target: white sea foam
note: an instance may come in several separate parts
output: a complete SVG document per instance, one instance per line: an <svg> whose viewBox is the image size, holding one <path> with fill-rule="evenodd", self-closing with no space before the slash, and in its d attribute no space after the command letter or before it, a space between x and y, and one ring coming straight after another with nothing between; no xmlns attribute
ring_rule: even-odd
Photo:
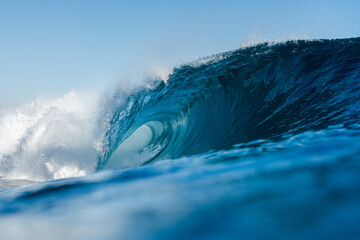
<svg viewBox="0 0 360 240"><path fill-rule="evenodd" d="M75 92L71 92L58 99L48 99L40 98L15 110L6 111L1 113L0 118L0 177L11 179L42 180L46 180L69 177L81 176L94 171L96 163L96 151L94 147L94 133L96 121L97 99L96 97Z"/></svg>

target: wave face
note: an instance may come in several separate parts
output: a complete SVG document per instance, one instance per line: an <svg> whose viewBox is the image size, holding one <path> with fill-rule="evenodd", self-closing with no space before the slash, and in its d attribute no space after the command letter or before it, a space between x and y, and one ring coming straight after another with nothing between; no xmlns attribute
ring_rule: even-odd
<svg viewBox="0 0 360 240"><path fill-rule="evenodd" d="M106 115L110 115L98 163L98 170L111 166L132 166L163 159L173 159L205 152L232 148L235 144L244 143L260 139L269 139L273 140L294 135L309 130L317 130L326 128L331 125L341 124L347 126L358 123L360 91L359 76L360 56L359 39L342 40L296 41L277 44L266 43L218 55L176 68L169 77L166 84L162 81L155 82L151 89L142 88L130 95ZM122 143L135 132L147 135L147 140L132 138L134 152L124 154L124 150L117 151L118 147L123 148ZM118 92L113 99L124 98L124 92ZM137 142L142 143L135 147Z"/></svg>
<svg viewBox="0 0 360 240"><path fill-rule="evenodd" d="M39 175L40 180L85 175L80 177L60 179L36 184L18 181L14 178L0 179L0 223L0 239L225 239L360 239L360 38L337 40L295 41L275 44L266 43L206 58L174 69L166 81L160 79L152 81L145 86L131 89L120 88L100 105L102 109L93 113L90 99L78 100L74 95L43 105L38 103L2 118L0 141L0 172L1 176L28 174L32 176L20 179L30 180Z"/></svg>

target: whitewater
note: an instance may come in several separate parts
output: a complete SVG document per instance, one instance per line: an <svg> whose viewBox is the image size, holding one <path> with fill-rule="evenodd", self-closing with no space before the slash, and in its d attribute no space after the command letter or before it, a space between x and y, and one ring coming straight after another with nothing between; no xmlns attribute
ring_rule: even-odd
<svg viewBox="0 0 360 240"><path fill-rule="evenodd" d="M57 99L40 98L18 108L3 109L0 114L0 239L7 239L215 239L359 239L360 203L360 38L329 40L301 40L273 43L266 42L200 59L174 68L164 76L146 78L140 83L129 86L121 85L110 93L95 95L73 91Z"/></svg>

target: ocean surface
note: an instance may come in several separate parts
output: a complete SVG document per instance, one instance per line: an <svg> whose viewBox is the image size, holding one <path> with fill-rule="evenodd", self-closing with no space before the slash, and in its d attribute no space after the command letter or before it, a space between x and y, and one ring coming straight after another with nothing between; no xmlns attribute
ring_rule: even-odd
<svg viewBox="0 0 360 240"><path fill-rule="evenodd" d="M39 99L18 108L3 110L0 115L0 239L360 239L360 38L332 40L301 40L276 43L263 43L204 58L176 67L164 78L149 78L138 84L120 86L99 99L73 91L58 99Z"/></svg>

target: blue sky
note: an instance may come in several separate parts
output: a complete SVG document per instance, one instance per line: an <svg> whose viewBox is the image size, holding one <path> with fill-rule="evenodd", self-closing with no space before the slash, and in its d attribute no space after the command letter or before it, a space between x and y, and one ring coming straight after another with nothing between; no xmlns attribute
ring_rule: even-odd
<svg viewBox="0 0 360 240"><path fill-rule="evenodd" d="M238 48L245 42L254 39L281 40L291 38L343 38L360 36L360 1L310 1L306 0L296 1L264 1L254 0L234 1L230 0L222 1L203 0L161 1L132 0L127 1L97 0L64 0L60 1L42 0L0 0L0 106L34 99L37 95L58 96L72 89L88 91L104 90L120 79L130 79L140 72L145 72L155 66L168 67L204 56Z"/></svg>

